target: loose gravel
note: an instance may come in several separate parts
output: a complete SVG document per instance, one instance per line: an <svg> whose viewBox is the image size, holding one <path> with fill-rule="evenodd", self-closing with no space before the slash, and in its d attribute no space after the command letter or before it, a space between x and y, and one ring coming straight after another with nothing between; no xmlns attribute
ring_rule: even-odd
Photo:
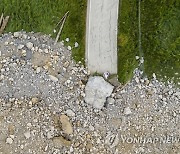
<svg viewBox="0 0 180 154"><path fill-rule="evenodd" d="M142 72L137 69L134 72L134 78L123 87L116 85L111 96L107 98L105 105L102 109L97 109L88 104L84 101L85 95L85 87L90 75L86 68L80 63L75 63L71 57L70 47L66 48L61 41L54 46L54 40L48 36L37 33L27 33L23 31L19 32L5 34L0 37L0 153L3 154L98 154L180 154L180 126L179 122L180 114L180 89L172 83L166 84L157 80L154 73L152 80L141 77ZM76 47L80 46L76 41Z"/></svg>

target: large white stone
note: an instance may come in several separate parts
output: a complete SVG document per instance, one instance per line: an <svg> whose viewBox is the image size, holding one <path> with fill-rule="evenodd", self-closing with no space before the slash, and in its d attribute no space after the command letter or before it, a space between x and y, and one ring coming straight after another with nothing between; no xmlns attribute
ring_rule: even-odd
<svg viewBox="0 0 180 154"><path fill-rule="evenodd" d="M112 92L114 87L109 83L105 81L103 77L96 76L94 77L90 77L86 85L85 90L85 102L92 105L94 107L100 109L103 107L105 102L106 102L106 98L110 96Z"/></svg>

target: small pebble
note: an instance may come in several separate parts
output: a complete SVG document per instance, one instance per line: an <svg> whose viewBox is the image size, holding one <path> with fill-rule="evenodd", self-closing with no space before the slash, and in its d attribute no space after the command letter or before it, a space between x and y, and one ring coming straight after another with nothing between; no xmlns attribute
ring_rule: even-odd
<svg viewBox="0 0 180 154"><path fill-rule="evenodd" d="M78 42L75 42L75 45L74 45L76 49L79 45Z"/></svg>
<svg viewBox="0 0 180 154"><path fill-rule="evenodd" d="M128 107L127 106L124 110L124 114L126 115L130 115L132 113L130 108Z"/></svg>
<svg viewBox="0 0 180 154"><path fill-rule="evenodd" d="M58 78L52 75L49 75L49 78L54 82L58 82Z"/></svg>
<svg viewBox="0 0 180 154"><path fill-rule="evenodd" d="M20 32L14 32L14 37L18 38L20 36Z"/></svg>
<svg viewBox="0 0 180 154"><path fill-rule="evenodd" d="M28 131L24 133L25 138L28 139L31 137L30 131Z"/></svg>
<svg viewBox="0 0 180 154"><path fill-rule="evenodd" d="M13 143L13 139L8 137L6 140L7 145L8 144L12 144Z"/></svg>
<svg viewBox="0 0 180 154"><path fill-rule="evenodd" d="M66 48L71 51L73 49L71 48L73 47L69 46Z"/></svg>
<svg viewBox="0 0 180 154"><path fill-rule="evenodd" d="M33 47L33 43L29 42L26 44L26 45L28 49L32 49Z"/></svg>
<svg viewBox="0 0 180 154"><path fill-rule="evenodd" d="M21 44L19 44L18 47L19 50L23 48L25 46Z"/></svg>
<svg viewBox="0 0 180 154"><path fill-rule="evenodd" d="M75 116L75 114L71 109L67 109L69 110L65 110L67 111L65 112L68 116L73 117Z"/></svg>
<svg viewBox="0 0 180 154"><path fill-rule="evenodd" d="M71 39L67 38L65 40L66 42L70 42L68 41Z"/></svg>
<svg viewBox="0 0 180 154"><path fill-rule="evenodd" d="M36 72L37 74L41 72L41 68L39 67L37 67Z"/></svg>

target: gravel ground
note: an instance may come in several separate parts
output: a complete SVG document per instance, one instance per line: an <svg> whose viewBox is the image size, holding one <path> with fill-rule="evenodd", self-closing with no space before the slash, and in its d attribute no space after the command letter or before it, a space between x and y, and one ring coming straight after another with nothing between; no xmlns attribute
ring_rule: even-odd
<svg viewBox="0 0 180 154"><path fill-rule="evenodd" d="M116 86L102 109L96 109L85 103L85 87L89 77L88 71L79 63L75 63L71 58L71 53L61 42L54 45L54 41L48 36L42 35L38 33L27 33L22 31L13 33L5 34L0 38L0 153L3 154L95 154L180 154L180 126L179 122L180 112L180 89L175 86L171 83L165 84L157 80L154 73L153 79L141 78L141 73L138 69L134 71L134 78L124 86Z"/></svg>

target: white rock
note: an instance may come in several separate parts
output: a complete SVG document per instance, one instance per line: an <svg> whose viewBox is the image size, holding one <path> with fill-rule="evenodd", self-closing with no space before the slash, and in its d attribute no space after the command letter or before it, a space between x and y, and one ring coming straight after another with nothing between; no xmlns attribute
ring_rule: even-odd
<svg viewBox="0 0 180 154"><path fill-rule="evenodd" d="M114 105L115 101L114 99L109 97L107 100L108 104L112 105L113 103Z"/></svg>
<svg viewBox="0 0 180 154"><path fill-rule="evenodd" d="M50 139L54 137L54 132L53 131L49 131L48 133L47 131L47 138Z"/></svg>
<svg viewBox="0 0 180 154"><path fill-rule="evenodd" d="M73 117L75 116L75 114L71 109L67 109L69 110L65 110L67 111L65 112L68 116Z"/></svg>
<svg viewBox="0 0 180 154"><path fill-rule="evenodd" d="M29 42L26 44L26 45L28 49L32 49L33 47L33 43Z"/></svg>
<svg viewBox="0 0 180 154"><path fill-rule="evenodd" d="M0 56L2 56L2 52L0 50Z"/></svg>
<svg viewBox="0 0 180 154"><path fill-rule="evenodd" d="M3 80L4 79L4 75L0 75L0 80Z"/></svg>
<svg viewBox="0 0 180 154"><path fill-rule="evenodd" d="M2 67L1 72L5 72L5 69L3 68Z"/></svg>
<svg viewBox="0 0 180 154"><path fill-rule="evenodd" d="M130 115L132 113L130 108L128 107L127 106L124 110L124 114L126 115Z"/></svg>
<svg viewBox="0 0 180 154"><path fill-rule="evenodd" d="M48 150L48 146L47 144L44 150L46 152Z"/></svg>
<svg viewBox="0 0 180 154"><path fill-rule="evenodd" d="M14 37L16 37L16 38L20 36L20 32L14 32Z"/></svg>
<svg viewBox="0 0 180 154"><path fill-rule="evenodd" d="M155 80L156 78L156 74L154 72L152 75Z"/></svg>
<svg viewBox="0 0 180 154"><path fill-rule="evenodd" d="M14 135L10 135L10 138L14 139L16 137Z"/></svg>
<svg viewBox="0 0 180 154"><path fill-rule="evenodd" d="M13 139L8 137L6 140L7 145L8 144L12 144L13 143Z"/></svg>
<svg viewBox="0 0 180 154"><path fill-rule="evenodd" d="M18 47L18 49L22 49L24 46L25 45L19 44Z"/></svg>
<svg viewBox="0 0 180 154"><path fill-rule="evenodd" d="M29 139L31 135L30 132L31 131L28 131L24 133L25 138L28 139Z"/></svg>
<svg viewBox="0 0 180 154"><path fill-rule="evenodd" d="M23 34L22 37L23 39L27 39L28 36L25 34Z"/></svg>
<svg viewBox="0 0 180 154"><path fill-rule="evenodd" d="M91 125L90 124L89 129L90 131L94 131L95 128Z"/></svg>
<svg viewBox="0 0 180 154"><path fill-rule="evenodd" d="M8 45L10 43L6 41L5 44L6 45Z"/></svg>
<svg viewBox="0 0 180 154"><path fill-rule="evenodd" d="M57 32L54 28L53 32L56 33Z"/></svg>
<svg viewBox="0 0 180 154"><path fill-rule="evenodd" d="M20 145L20 148L23 149L24 149L24 145Z"/></svg>
<svg viewBox="0 0 180 154"><path fill-rule="evenodd" d="M112 85L105 81L103 77L96 76L94 77L90 77L86 85L85 90L85 102L92 105L94 107L100 109L103 107L105 102L106 102L106 98L110 96L112 92L114 87Z"/></svg>
<svg viewBox="0 0 180 154"><path fill-rule="evenodd" d="M36 72L37 74L40 73L41 69L40 67L37 67Z"/></svg>
<svg viewBox="0 0 180 154"><path fill-rule="evenodd" d="M67 80L66 83L69 84L71 83L71 80Z"/></svg>
<svg viewBox="0 0 180 154"><path fill-rule="evenodd" d="M68 41L71 39L67 38L65 40L66 42L70 42Z"/></svg>
<svg viewBox="0 0 180 154"><path fill-rule="evenodd" d="M49 78L54 82L58 82L58 78L54 77L56 76L50 75L49 74Z"/></svg>
<svg viewBox="0 0 180 154"><path fill-rule="evenodd" d="M136 83L139 83L139 79L140 78L136 77L135 78Z"/></svg>
<svg viewBox="0 0 180 154"><path fill-rule="evenodd" d="M140 64L143 64L144 63L144 59L145 58L141 57L140 62Z"/></svg>
<svg viewBox="0 0 180 154"><path fill-rule="evenodd" d="M76 49L79 45L78 42L75 42L74 46L75 46Z"/></svg>
<svg viewBox="0 0 180 154"><path fill-rule="evenodd" d="M38 51L38 52L42 53L43 51L43 50L39 48Z"/></svg>
<svg viewBox="0 0 180 154"><path fill-rule="evenodd" d="M70 151L72 154L74 150L72 146L71 146L69 151Z"/></svg>
<svg viewBox="0 0 180 154"><path fill-rule="evenodd" d="M104 72L103 75L103 77L107 80L110 74L109 72Z"/></svg>
<svg viewBox="0 0 180 154"><path fill-rule="evenodd" d="M31 123L27 123L27 127L32 127L32 124Z"/></svg>
<svg viewBox="0 0 180 154"><path fill-rule="evenodd" d="M134 57L136 58L137 61L139 58L139 56Z"/></svg>
<svg viewBox="0 0 180 154"><path fill-rule="evenodd" d="M67 47L68 50L72 50L72 47L70 46Z"/></svg>
<svg viewBox="0 0 180 154"><path fill-rule="evenodd" d="M48 49L44 49L45 54L46 53L49 53Z"/></svg>

